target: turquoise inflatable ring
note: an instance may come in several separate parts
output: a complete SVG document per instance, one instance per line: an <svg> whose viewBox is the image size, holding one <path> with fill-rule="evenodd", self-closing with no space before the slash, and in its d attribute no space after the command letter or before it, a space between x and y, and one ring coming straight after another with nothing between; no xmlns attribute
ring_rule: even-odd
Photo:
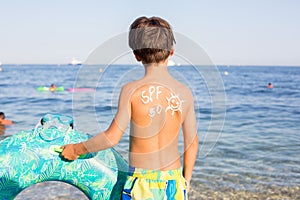
<svg viewBox="0 0 300 200"><path fill-rule="evenodd" d="M120 199L122 189L126 179L126 170L129 168L127 162L113 149L109 149L95 153L90 153L80 159L70 162L65 160L52 148L56 146L61 146L68 143L74 143L84 141L91 137L87 134L72 130L73 122L72 118L60 115L53 115L47 114L41 119L41 123L35 129L31 130L23 131L19 133L0 141L0 200L9 200L13 199L23 190L28 187L37 183L48 181L60 181L71 184L79 189L90 199Z"/></svg>

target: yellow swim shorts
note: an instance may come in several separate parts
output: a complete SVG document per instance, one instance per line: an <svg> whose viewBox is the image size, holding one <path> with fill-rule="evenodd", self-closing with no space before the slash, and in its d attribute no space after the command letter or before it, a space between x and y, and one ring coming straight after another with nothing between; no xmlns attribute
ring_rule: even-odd
<svg viewBox="0 0 300 200"><path fill-rule="evenodd" d="M129 200L133 199L144 200L187 200L186 185L185 179L182 175L182 168L173 170L162 171L156 170L147 170L138 168L130 167L128 175L127 180L124 186L122 196L122 200Z"/></svg>

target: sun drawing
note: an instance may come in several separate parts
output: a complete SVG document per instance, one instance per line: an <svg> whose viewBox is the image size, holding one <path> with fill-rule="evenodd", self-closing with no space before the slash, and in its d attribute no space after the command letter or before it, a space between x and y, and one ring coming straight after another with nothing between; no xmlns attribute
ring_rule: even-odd
<svg viewBox="0 0 300 200"><path fill-rule="evenodd" d="M180 100L178 96L171 93L171 97L168 98L167 96L166 98L168 102L168 106L165 111L166 113L169 110L173 111L172 112L172 117L174 114L174 112L179 111L181 114L182 112L182 102L184 102Z"/></svg>

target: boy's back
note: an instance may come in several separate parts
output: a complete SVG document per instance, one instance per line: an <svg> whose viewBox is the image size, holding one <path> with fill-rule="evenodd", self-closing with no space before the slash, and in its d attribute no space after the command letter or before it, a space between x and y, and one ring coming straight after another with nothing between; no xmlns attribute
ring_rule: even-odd
<svg viewBox="0 0 300 200"><path fill-rule="evenodd" d="M178 148L178 138L181 126L188 112L189 106L193 104L193 98L189 89L170 76L166 66L145 66L146 75L143 79L127 84L124 88L124 93L132 95L127 95L130 107L129 109L131 113L130 132L130 164L133 166L146 169L156 169L163 170L176 169L181 166Z"/></svg>

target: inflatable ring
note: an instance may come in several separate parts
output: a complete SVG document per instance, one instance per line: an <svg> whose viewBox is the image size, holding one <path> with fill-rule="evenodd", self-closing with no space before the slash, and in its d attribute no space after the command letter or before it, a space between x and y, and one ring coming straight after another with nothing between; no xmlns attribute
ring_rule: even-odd
<svg viewBox="0 0 300 200"><path fill-rule="evenodd" d="M62 86L60 86L54 89L49 88L51 87L39 86L37 89L37 91L44 92L45 91L56 92L54 91L60 92L64 91L64 87Z"/></svg>
<svg viewBox="0 0 300 200"><path fill-rule="evenodd" d="M71 162L64 160L55 150L54 146L61 146L68 143L74 143L84 141L91 137L87 134L75 131L70 126L74 121L68 122L69 127L65 131L66 125L62 120L63 116L54 115L46 115L47 117L42 118L43 127L37 127L32 130L23 131L19 133L0 141L0 200L7 200L14 199L22 190L37 183L48 181L59 181L71 184L80 190L90 199L120 199L122 189L126 179L126 170L129 168L127 162L113 149L109 149L94 153L90 153L80 159ZM58 122L50 124L47 122L50 116Z"/></svg>

